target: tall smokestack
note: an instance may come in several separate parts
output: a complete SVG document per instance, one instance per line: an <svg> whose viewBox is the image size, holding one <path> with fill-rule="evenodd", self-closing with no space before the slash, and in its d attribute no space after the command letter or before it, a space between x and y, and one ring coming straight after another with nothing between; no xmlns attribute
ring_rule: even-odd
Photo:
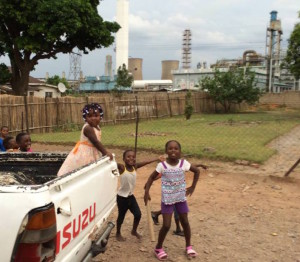
<svg viewBox="0 0 300 262"><path fill-rule="evenodd" d="M129 0L117 0L117 10L116 21L121 27L119 30L116 34L116 73L118 69L118 68L124 64L126 65L126 68L128 68L128 48L129 44L128 37L129 33L128 32L128 27L129 5Z"/></svg>

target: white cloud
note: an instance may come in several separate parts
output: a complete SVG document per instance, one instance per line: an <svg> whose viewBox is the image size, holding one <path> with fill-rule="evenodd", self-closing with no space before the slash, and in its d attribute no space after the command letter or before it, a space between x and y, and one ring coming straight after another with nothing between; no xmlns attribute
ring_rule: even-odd
<svg viewBox="0 0 300 262"><path fill-rule="evenodd" d="M165 0L129 0L130 14L129 42L131 56L143 58L144 77L149 79L160 78L161 68L161 60L168 59L181 59L182 32L188 28L192 31L192 60L194 66L199 61L207 61L213 64L217 59L226 58L236 58L241 56L246 49L253 49L261 53L264 53L266 29L270 19L270 11L277 10L282 23L283 35L282 45L286 45L286 41L298 20L298 13L300 9L299 0L189 0L185 1ZM114 56L112 48L93 51L90 55L83 56L82 63L82 69L86 75L98 75L104 73L104 63L105 55L110 54ZM33 75L43 77L48 70L50 74L60 74L64 70L68 75L69 67L67 56L59 56L58 60L47 60L40 63ZM114 20L116 8L116 0L104 0L98 9L101 16L106 20Z"/></svg>
<svg viewBox="0 0 300 262"><path fill-rule="evenodd" d="M237 40L229 35L227 35L223 32L215 31L208 31L210 32L206 32L207 41L213 43L235 43L236 41Z"/></svg>

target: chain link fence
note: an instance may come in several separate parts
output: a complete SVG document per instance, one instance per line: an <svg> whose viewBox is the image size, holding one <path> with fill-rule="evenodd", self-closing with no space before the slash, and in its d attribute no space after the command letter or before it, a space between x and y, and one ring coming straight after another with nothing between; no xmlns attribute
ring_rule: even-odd
<svg viewBox="0 0 300 262"><path fill-rule="evenodd" d="M80 110L86 103L98 102L103 106L105 115L101 124L102 132L102 142L106 147L122 149L135 148L139 151L153 152L159 154L163 154L165 144L168 140L175 139L181 143L183 154L188 157L194 157L199 159L229 161L235 162L243 166L262 166L262 172L267 171L275 174L284 175L300 157L300 109L290 107L282 103L268 103L263 99L264 103L251 107L245 105L237 106L231 114L214 113L221 110L205 93L193 93L191 101L194 112L188 121L185 116L186 97L185 93L173 94L153 94L128 95L117 98L110 95L104 95L74 98L70 97L42 100L30 97L27 102L28 119L25 121L26 106L23 102L22 98L6 96L6 100L2 97L0 109L1 125L7 125L10 129L12 135L28 129L34 143L63 144L74 145L79 140L81 128L83 124ZM299 173L300 168L296 167L293 172Z"/></svg>

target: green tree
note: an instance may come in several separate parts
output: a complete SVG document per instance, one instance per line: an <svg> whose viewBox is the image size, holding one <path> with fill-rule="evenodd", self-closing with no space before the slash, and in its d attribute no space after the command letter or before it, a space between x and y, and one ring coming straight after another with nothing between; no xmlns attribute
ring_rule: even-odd
<svg viewBox="0 0 300 262"><path fill-rule="evenodd" d="M113 88L111 92L115 95L117 96L121 96L122 92L122 87L131 87L134 80L133 76L129 73L128 69L127 69L125 64L123 64L121 68L121 65L118 69L117 73L116 84L114 88Z"/></svg>
<svg viewBox="0 0 300 262"><path fill-rule="evenodd" d="M296 80L300 80L300 23L298 22L294 27L293 31L292 32L288 41L288 48L286 57L283 63L283 67L287 68L294 76ZM299 19L300 17L300 10L299 12Z"/></svg>
<svg viewBox="0 0 300 262"><path fill-rule="evenodd" d="M15 95L23 95L27 93L29 74L41 59L45 59L56 58L57 53L70 53L76 47L86 54L90 51L99 48L110 46L114 40L112 33L117 32L120 27L117 23L105 21L99 16L97 8L100 2L99 0L23 0L19 1L15 0L0 0L0 55L7 54L11 62L12 76L11 84Z"/></svg>
<svg viewBox="0 0 300 262"><path fill-rule="evenodd" d="M3 63L1 63L0 66L0 84L4 84L8 82L9 82L9 81L11 78L11 73L9 71L7 66Z"/></svg>
<svg viewBox="0 0 300 262"><path fill-rule="evenodd" d="M192 107L191 96L192 95L190 91L189 90L186 94L185 99L185 108L184 113L187 121L188 120L191 118L191 117L194 110L193 105Z"/></svg>
<svg viewBox="0 0 300 262"><path fill-rule="evenodd" d="M230 111L231 106L234 104L241 104L243 101L249 104L253 104L258 101L260 96L262 93L258 88L254 87L255 83L255 73L249 71L249 69L245 70L236 68L232 68L227 72L221 72L218 70L216 70L213 77L205 77L200 83L202 90L207 91L214 100L222 105L226 113Z"/></svg>
<svg viewBox="0 0 300 262"><path fill-rule="evenodd" d="M49 77L46 81L47 84L49 84L57 86L60 82L64 84L67 87L65 88L69 88L69 84L67 80L65 79L67 78L61 78L57 75L52 76L54 77Z"/></svg>
<svg viewBox="0 0 300 262"><path fill-rule="evenodd" d="M121 65L118 69L117 73L116 86L119 87L131 87L132 84L134 80L133 76L131 75L127 69L125 64L123 64L121 68Z"/></svg>

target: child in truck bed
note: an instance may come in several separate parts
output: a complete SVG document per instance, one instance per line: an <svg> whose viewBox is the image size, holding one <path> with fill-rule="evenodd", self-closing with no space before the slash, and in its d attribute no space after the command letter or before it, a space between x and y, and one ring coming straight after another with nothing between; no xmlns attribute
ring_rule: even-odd
<svg viewBox="0 0 300 262"><path fill-rule="evenodd" d="M10 136L8 136L3 140L3 144L6 150L6 152L20 152L19 148L14 137Z"/></svg>
<svg viewBox="0 0 300 262"><path fill-rule="evenodd" d="M6 150L6 149L3 144L4 139L8 136L8 132L9 130L7 126L2 126L0 130L0 151L5 152Z"/></svg>
<svg viewBox="0 0 300 262"><path fill-rule="evenodd" d="M19 151L24 152L32 152L31 143L31 139L29 134L27 133L22 133L24 132L20 133L16 136L16 142L19 147Z"/></svg>
<svg viewBox="0 0 300 262"><path fill-rule="evenodd" d="M85 123L82 128L81 133L80 140L69 154L58 172L58 176L61 176L74 170L86 165L99 159L103 155L107 155L111 159L113 158L111 153L107 151L100 141L101 141L101 130L99 125L101 120L103 116L103 111L101 107L98 103L91 103L93 104L88 104L82 109L82 113Z"/></svg>

